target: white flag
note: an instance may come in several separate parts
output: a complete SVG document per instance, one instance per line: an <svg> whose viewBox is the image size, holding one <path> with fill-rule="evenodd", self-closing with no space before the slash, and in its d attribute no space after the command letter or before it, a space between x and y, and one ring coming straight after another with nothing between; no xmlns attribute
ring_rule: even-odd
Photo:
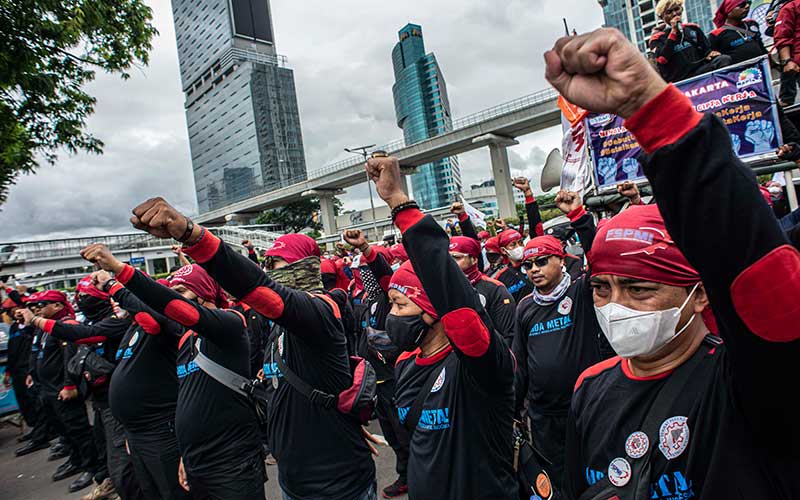
<svg viewBox="0 0 800 500"><path fill-rule="evenodd" d="M486 229L485 214L478 210L474 207L467 203L463 197L461 197L462 203L464 207L466 213L470 218L475 226L484 229Z"/></svg>
<svg viewBox="0 0 800 500"><path fill-rule="evenodd" d="M560 186L563 190L579 192L582 196L591 184L591 175L590 160L587 143L587 137L584 122L580 121L571 127L562 114L562 129L564 133L562 144L563 165Z"/></svg>

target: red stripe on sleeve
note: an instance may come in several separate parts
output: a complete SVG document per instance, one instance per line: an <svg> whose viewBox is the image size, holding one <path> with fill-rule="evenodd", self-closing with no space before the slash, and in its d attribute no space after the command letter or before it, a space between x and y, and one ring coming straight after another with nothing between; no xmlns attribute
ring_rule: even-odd
<svg viewBox="0 0 800 500"><path fill-rule="evenodd" d="M398 228L403 233L422 219L425 215L418 209L413 207L400 211L395 218L395 224Z"/></svg>
<svg viewBox="0 0 800 500"><path fill-rule="evenodd" d="M575 222L576 221L582 217L587 213L584 207L582 206L578 208L569 212L566 215L571 222Z"/></svg>
<svg viewBox="0 0 800 500"><path fill-rule="evenodd" d="M703 116L695 110L687 97L673 85L671 84L623 123L633 134L646 152L650 153L666 145L675 143L697 126Z"/></svg>
<svg viewBox="0 0 800 500"><path fill-rule="evenodd" d="M270 319L278 319L283 313L285 304L279 294L267 287L259 286L241 299L241 301L248 304L258 312Z"/></svg>
<svg viewBox="0 0 800 500"><path fill-rule="evenodd" d="M178 299L173 299L165 306L164 311L165 315L184 326L190 327L196 324L199 320L200 315L198 311L189 304Z"/></svg>
<svg viewBox="0 0 800 500"><path fill-rule="evenodd" d="M70 390L75 390L78 388L74 385L66 385L62 387L64 388L62 389L72 391Z"/></svg>
<svg viewBox="0 0 800 500"><path fill-rule="evenodd" d="M463 222L467 220L469 217L469 215L465 212L459 214L458 218L459 222Z"/></svg>
<svg viewBox="0 0 800 500"><path fill-rule="evenodd" d="M124 285L118 281L112 285L108 292L111 296L113 296L120 290L124 288Z"/></svg>
<svg viewBox="0 0 800 500"><path fill-rule="evenodd" d="M578 389L585 379L596 376L605 371L612 368L618 364L621 359L618 355L600 362L590 367L583 371L577 380L573 391L577 391Z"/></svg>
<svg viewBox="0 0 800 500"><path fill-rule="evenodd" d="M145 312L139 312L134 315L134 319L139 326L148 334L155 335L160 333L160 326L158 322L153 318L153 316Z"/></svg>
<svg viewBox="0 0 800 500"><path fill-rule="evenodd" d="M88 337L76 340L75 343L78 344L96 344L104 342L108 339L104 336L94 336L92 337Z"/></svg>
<svg viewBox="0 0 800 500"><path fill-rule="evenodd" d="M49 334L51 334L54 327L56 323L56 321L51 319L47 319L44 324L42 328L42 330Z"/></svg>
<svg viewBox="0 0 800 500"><path fill-rule="evenodd" d="M362 253L362 257L361 262L368 264L374 262L377 257L378 253L373 247L370 247L370 253L368 257L367 255Z"/></svg>
<svg viewBox="0 0 800 500"><path fill-rule="evenodd" d="M478 315L473 309L465 308L460 308L445 314L441 319L445 332L448 337L458 349L468 356L473 357L479 357L485 354L488 349L490 342L490 336L488 330Z"/></svg>
<svg viewBox="0 0 800 500"><path fill-rule="evenodd" d="M120 272L116 274L115 278L116 278L119 283L125 284L134 276L135 270L132 266L126 264Z"/></svg>
<svg viewBox="0 0 800 500"><path fill-rule="evenodd" d="M198 263L202 264L210 260L216 253L221 243L220 239L206 230L202 237L193 246L184 247L184 252L191 257Z"/></svg>

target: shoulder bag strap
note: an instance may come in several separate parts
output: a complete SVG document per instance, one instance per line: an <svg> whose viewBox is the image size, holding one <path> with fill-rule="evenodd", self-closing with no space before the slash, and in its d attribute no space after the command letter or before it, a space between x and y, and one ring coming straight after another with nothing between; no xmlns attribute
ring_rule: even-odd
<svg viewBox="0 0 800 500"><path fill-rule="evenodd" d="M279 351L274 358L279 369L283 375L284 380L313 403L328 408L334 407L339 397L314 388L302 379L286 365ZM277 339L279 336L280 329L276 329L269 338L268 347L273 354L277 346Z"/></svg>

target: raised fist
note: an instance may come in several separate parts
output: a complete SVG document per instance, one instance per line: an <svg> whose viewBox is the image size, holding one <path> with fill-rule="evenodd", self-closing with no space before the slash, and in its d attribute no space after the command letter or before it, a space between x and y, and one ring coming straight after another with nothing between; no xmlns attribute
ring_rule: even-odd
<svg viewBox="0 0 800 500"><path fill-rule="evenodd" d="M544 54L546 66L546 79L572 104L597 113L613 113L627 119L668 86L637 49L616 29L602 28L587 34L560 38L551 50Z"/></svg>
<svg viewBox="0 0 800 500"><path fill-rule="evenodd" d="M618 194L622 195L630 200L632 204L639 204L641 199L639 190L637 185L633 182L629 181L625 181L617 186L617 190Z"/></svg>
<svg viewBox="0 0 800 500"><path fill-rule="evenodd" d="M111 275L105 270L99 270L101 271L96 271L91 274L91 279L94 286L101 291L105 291L105 287L108 281L112 279Z"/></svg>
<svg viewBox="0 0 800 500"><path fill-rule="evenodd" d="M529 180L524 177L516 177L512 179L514 187L521 190L525 195L532 194L532 191L530 187Z"/></svg>
<svg viewBox="0 0 800 500"><path fill-rule="evenodd" d="M450 208L450 212L455 215L459 216L465 212L465 208L463 203L459 202L454 202L451 206Z"/></svg>
<svg viewBox="0 0 800 500"><path fill-rule="evenodd" d="M343 237L346 242L355 248L363 249L368 243L365 236L361 231L357 229L347 230L343 233Z"/></svg>
<svg viewBox="0 0 800 500"><path fill-rule="evenodd" d="M16 313L17 318L20 319L25 326L29 326L34 318L34 314L29 309L25 308L19 308Z"/></svg>
<svg viewBox="0 0 800 500"><path fill-rule="evenodd" d="M163 198L157 197L143 202L132 210L133 215L130 219L133 226L160 238L172 238L177 239L182 237L186 230L188 222L187 218L170 205Z"/></svg>
<svg viewBox="0 0 800 500"><path fill-rule="evenodd" d="M562 212L566 214L581 207L582 205L582 201L580 195L576 192L561 190L557 194L554 201L556 205Z"/></svg>
<svg viewBox="0 0 800 500"><path fill-rule="evenodd" d="M97 264L101 269L116 273L120 272L124 268L124 264L114 257L112 253L105 244L91 244L83 249L80 253L82 258L90 262Z"/></svg>
<svg viewBox="0 0 800 500"><path fill-rule="evenodd" d="M402 187L402 181L398 159L395 157L390 157L369 158L366 165L366 170L369 178L375 182L377 194L387 203L391 209L407 201L408 197Z"/></svg>

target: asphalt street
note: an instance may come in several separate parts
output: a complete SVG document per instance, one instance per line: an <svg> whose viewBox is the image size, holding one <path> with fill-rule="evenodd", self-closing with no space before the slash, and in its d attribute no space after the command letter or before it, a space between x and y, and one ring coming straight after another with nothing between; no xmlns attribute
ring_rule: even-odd
<svg viewBox="0 0 800 500"><path fill-rule="evenodd" d="M83 495L89 493L90 487L72 495L66 491L71 478L54 483L50 477L62 460L51 462L47 461L48 450L43 450L18 458L14 456L14 450L20 446L16 441L21 432L19 428L8 423L1 423L0 428L0 500L49 500L78 499ZM394 452L387 446L378 446L379 456L375 458L379 490L394 481L396 477L394 470ZM269 480L265 485L266 499L277 500L281 498L278 486L276 466L267 466ZM380 430L375 421L370 427L371 432L380 434Z"/></svg>

